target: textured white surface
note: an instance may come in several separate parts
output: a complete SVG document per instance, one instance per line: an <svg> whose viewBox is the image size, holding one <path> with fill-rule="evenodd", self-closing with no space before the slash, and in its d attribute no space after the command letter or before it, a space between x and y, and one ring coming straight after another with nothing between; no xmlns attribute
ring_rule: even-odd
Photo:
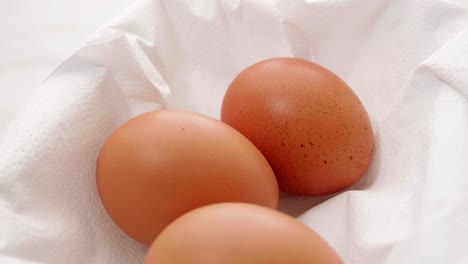
<svg viewBox="0 0 468 264"><path fill-rule="evenodd" d="M279 208L297 217L324 237L347 263L371 264L416 263L468 263L468 191L468 26L467 1L428 0L244 1L146 1L138 3L115 21L95 34L76 52L67 59L33 95L24 112L13 121L0 149L0 263L141 263L145 249L121 233L104 212L97 195L94 176L95 162L100 148L105 139L119 124L138 114L164 106L183 108L218 117L223 95L229 83L241 69L261 59L280 56L296 56L322 64L341 76L359 95L371 116L376 138L375 158L367 175L347 191L328 197L308 198L283 195Z"/></svg>
<svg viewBox="0 0 468 264"><path fill-rule="evenodd" d="M76 49L82 45L85 39L101 25L109 20L119 12L133 2L133 0L101 0L97 1L91 0L70 1L54 0L0 0L0 7L0 137L4 128L27 101L33 90L37 89L40 85L55 68Z"/></svg>

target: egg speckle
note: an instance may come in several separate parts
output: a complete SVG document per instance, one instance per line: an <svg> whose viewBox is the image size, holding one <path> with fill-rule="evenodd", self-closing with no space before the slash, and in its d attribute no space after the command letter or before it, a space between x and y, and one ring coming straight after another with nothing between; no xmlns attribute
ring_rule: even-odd
<svg viewBox="0 0 468 264"><path fill-rule="evenodd" d="M334 74L321 66L304 60L292 58L275 58L256 63L243 71L233 80L224 98L222 109L222 120L242 133L254 143L263 153L274 170L281 190L296 194L319 195L332 193L347 188L365 174L372 158L374 141L370 122L367 112L357 96L347 84Z"/></svg>

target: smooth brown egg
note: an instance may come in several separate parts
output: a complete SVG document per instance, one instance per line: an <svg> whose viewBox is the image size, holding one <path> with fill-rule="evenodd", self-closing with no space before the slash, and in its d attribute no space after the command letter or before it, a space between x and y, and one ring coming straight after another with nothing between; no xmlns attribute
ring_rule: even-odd
<svg viewBox="0 0 468 264"><path fill-rule="evenodd" d="M161 110L141 115L125 123L110 136L102 148L97 164L96 176L99 195L106 210L113 220L123 231L136 240L148 246L165 226L181 215L200 206L222 202L241 202L252 203L276 209L278 201L278 187L273 171L259 150L245 137L229 126L219 121L203 115L185 111L173 110Z"/></svg>
<svg viewBox="0 0 468 264"><path fill-rule="evenodd" d="M276 175L281 191L297 194L316 195L330 194L347 188L365 174L371 162L374 144L372 128L367 112L357 96L347 84L334 74L321 66L301 59L291 58L276 58L259 62L242 71L232 82L224 98L222 109L222 120L242 133L256 145L268 160Z"/></svg>
<svg viewBox="0 0 468 264"><path fill-rule="evenodd" d="M332 248L316 233L300 222L282 213L260 206L238 203L225 203L203 207L186 214L176 220L165 229L152 245L145 259L145 264L203 264L212 263L235 264L336 264L343 263Z"/></svg>

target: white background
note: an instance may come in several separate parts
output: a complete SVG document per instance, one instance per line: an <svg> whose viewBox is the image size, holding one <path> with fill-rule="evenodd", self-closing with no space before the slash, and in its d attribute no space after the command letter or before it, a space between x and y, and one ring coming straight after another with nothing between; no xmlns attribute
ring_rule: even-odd
<svg viewBox="0 0 468 264"><path fill-rule="evenodd" d="M130 0L82 0L78 1L66 0L0 0L0 135L9 121L27 100L32 91L37 88L44 79L66 58L92 33L101 25L107 22L114 16L134 1Z"/></svg>
<svg viewBox="0 0 468 264"><path fill-rule="evenodd" d="M0 263L97 263L141 263L146 250L127 237L113 224L99 201L95 181L95 166L100 147L112 130L130 117L156 108L166 100L194 111L216 116L226 88L233 77L246 66L262 59L281 56L296 56L316 62L335 72L352 87L367 109L373 122L376 147L371 167L362 180L345 191L331 197L307 198L290 196L282 197L280 209L293 215L327 240L347 264L413 264L468 264L467 246L468 242L468 74L468 0L350 0L232 1L202 0L166 1L146 0L136 5L81 46L86 36L126 6L117 7L115 1L72 6L58 2L47 6L27 2L0 4L0 18L15 22L2 29L1 68L16 73L15 78L1 84L2 101L14 106L12 92L22 82L27 88L23 94L29 94L65 57L70 58L34 95L6 132L0 150ZM50 22L55 15L65 21L58 25ZM108 17L99 17L97 10L105 11ZM27 97L14 93L21 103Z"/></svg>

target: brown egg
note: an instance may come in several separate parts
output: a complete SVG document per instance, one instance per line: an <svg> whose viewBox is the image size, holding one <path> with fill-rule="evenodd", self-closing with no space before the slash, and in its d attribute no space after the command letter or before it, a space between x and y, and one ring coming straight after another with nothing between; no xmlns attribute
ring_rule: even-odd
<svg viewBox="0 0 468 264"><path fill-rule="evenodd" d="M282 191L296 194L317 195L329 194L347 188L359 179L367 170L372 159L373 147L373 134L368 115L360 100L347 84L334 74L321 66L304 60L292 58L276 58L259 62L242 71L232 82L224 98L222 109L222 120L242 133L256 145L268 160L276 175Z"/></svg>
<svg viewBox="0 0 468 264"><path fill-rule="evenodd" d="M181 215L200 206L222 202L246 202L276 208L278 201L278 186L271 167L257 148L247 139L231 127L219 121L203 115L185 111L171 110L162 110L141 115L125 123L111 135L102 148L97 164L96 176L98 189L103 205L113 220L123 231L136 240L148 246L165 226Z"/></svg>
<svg viewBox="0 0 468 264"><path fill-rule="evenodd" d="M336 264L343 263L332 248L318 235L302 223L282 213L260 206L238 203L223 203L204 207L190 212L177 219L165 229L152 245L145 259L145 264L201 264L212 263L235 264Z"/></svg>

